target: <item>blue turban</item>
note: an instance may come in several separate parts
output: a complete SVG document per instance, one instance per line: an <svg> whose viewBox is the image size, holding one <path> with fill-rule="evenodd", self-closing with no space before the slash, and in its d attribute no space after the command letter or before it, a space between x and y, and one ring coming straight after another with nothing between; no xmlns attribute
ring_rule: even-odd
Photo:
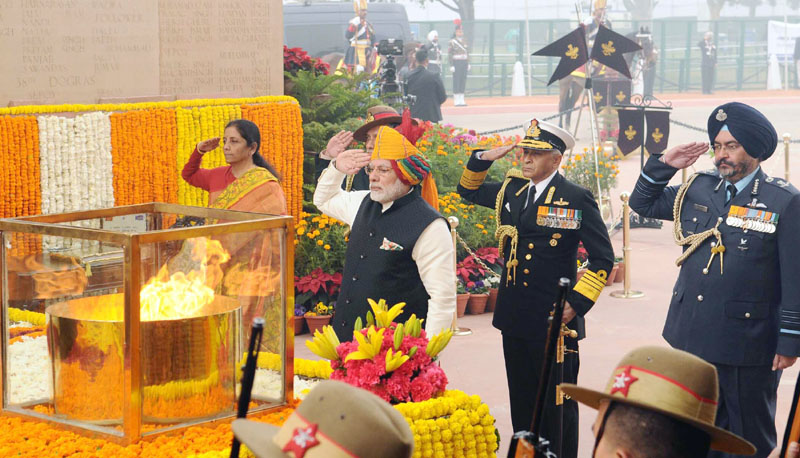
<svg viewBox="0 0 800 458"><path fill-rule="evenodd" d="M708 119L707 127L710 143L714 143L716 137L723 126L727 126L731 134L744 148L747 154L761 161L768 159L775 151L778 141L778 135L773 125L761 112L750 106L739 102L729 102L714 109Z"/></svg>

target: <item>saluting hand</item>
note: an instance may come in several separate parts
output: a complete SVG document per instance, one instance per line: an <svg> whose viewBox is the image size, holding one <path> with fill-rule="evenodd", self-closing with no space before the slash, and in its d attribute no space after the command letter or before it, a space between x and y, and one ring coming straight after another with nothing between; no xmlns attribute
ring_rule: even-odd
<svg viewBox="0 0 800 458"><path fill-rule="evenodd" d="M482 152L482 160L486 160L493 161L501 158L505 156L510 152L517 148L517 143L512 143L514 144L501 146L493 149L487 150Z"/></svg>
<svg viewBox="0 0 800 458"><path fill-rule="evenodd" d="M348 131L343 130L334 135L327 144L325 154L331 158L337 158L341 152L342 152L353 142L353 133Z"/></svg>
<svg viewBox="0 0 800 458"><path fill-rule="evenodd" d="M357 173L362 168L369 164L371 159L371 155L362 149L349 149L351 150L346 150L340 153L336 159L334 164L336 169L343 173L350 175Z"/></svg>
<svg viewBox="0 0 800 458"><path fill-rule="evenodd" d="M204 154L213 150L219 146L220 142L220 137L215 137L210 139L204 140L199 142L196 147L199 153Z"/></svg>
<svg viewBox="0 0 800 458"><path fill-rule="evenodd" d="M683 169L694 164L699 157L709 151L709 144L706 142L691 142L693 143L682 144L670 149L662 156L661 161L668 165L678 169Z"/></svg>

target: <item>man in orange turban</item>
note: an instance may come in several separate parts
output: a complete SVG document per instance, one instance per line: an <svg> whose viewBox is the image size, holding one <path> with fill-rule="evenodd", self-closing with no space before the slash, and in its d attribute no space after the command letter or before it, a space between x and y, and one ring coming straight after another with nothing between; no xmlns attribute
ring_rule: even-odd
<svg viewBox="0 0 800 458"><path fill-rule="evenodd" d="M342 284L332 324L340 340L351 340L355 321L360 317L364 323L369 306L367 299L385 299L389 305L402 302L407 304L398 322L413 314L425 319L426 331L431 335L450 327L456 304L454 250L446 220L422 198L419 186L430 172L430 166L421 154L402 134L387 126L380 126L372 154L359 150L347 150L338 155L321 175L314 194L314 204L324 213L349 224L351 232L346 255ZM370 190L345 192L340 186L345 175L357 172L364 167L369 176Z"/></svg>

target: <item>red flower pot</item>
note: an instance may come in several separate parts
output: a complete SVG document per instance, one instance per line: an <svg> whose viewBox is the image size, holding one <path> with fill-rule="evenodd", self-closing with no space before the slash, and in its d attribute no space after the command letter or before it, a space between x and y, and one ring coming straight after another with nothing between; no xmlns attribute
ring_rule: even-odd
<svg viewBox="0 0 800 458"><path fill-rule="evenodd" d="M607 281L606 284L609 285L615 282L619 274L619 268L617 264L615 264L612 268L608 275Z"/></svg>
<svg viewBox="0 0 800 458"><path fill-rule="evenodd" d="M616 275L614 279L614 283L624 283L625 271L625 263L623 262L618 262L615 267L618 269Z"/></svg>
<svg viewBox="0 0 800 458"><path fill-rule="evenodd" d="M468 292L463 294L457 294L457 317L463 317L465 314L468 301L469 301L470 295Z"/></svg>
<svg viewBox="0 0 800 458"><path fill-rule="evenodd" d="M302 316L295 316L293 317L294 321L294 332L295 336L300 335L304 333L305 318Z"/></svg>
<svg viewBox="0 0 800 458"><path fill-rule="evenodd" d="M331 315L322 315L318 316L306 316L305 320L308 326L309 331L312 335L318 330L322 333L322 328L329 323L331 319Z"/></svg>
<svg viewBox="0 0 800 458"><path fill-rule="evenodd" d="M467 306L467 308L470 314L481 314L485 312L487 302L489 298L489 294L471 294Z"/></svg>
<svg viewBox="0 0 800 458"><path fill-rule="evenodd" d="M498 288L491 288L489 291L489 297L486 306L485 313L493 313L495 310L498 293Z"/></svg>

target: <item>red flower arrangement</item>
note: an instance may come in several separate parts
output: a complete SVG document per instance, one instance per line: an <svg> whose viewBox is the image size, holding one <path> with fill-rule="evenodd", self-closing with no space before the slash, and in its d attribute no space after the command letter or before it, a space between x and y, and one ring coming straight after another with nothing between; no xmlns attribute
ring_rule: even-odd
<svg viewBox="0 0 800 458"><path fill-rule="evenodd" d="M289 48L284 45L283 55L284 57L284 70L296 76L298 70L312 71L316 74L328 75L330 68L328 64L320 59L310 57L307 52L300 48Z"/></svg>
<svg viewBox="0 0 800 458"><path fill-rule="evenodd" d="M342 381L367 390L392 403L424 401L446 390L447 378L442 369L435 362L439 353L449 342L453 332L446 330L429 339L422 327L422 321L413 315L404 323L394 323L394 318L401 314L404 303L398 303L389 310L383 299L378 302L368 299L373 310L367 314L367 328L361 328L361 318L357 320L353 341L339 343L335 333L330 326L326 326L322 333L316 331L313 341L306 341L306 345L316 354L330 360L333 371L330 378Z"/></svg>
<svg viewBox="0 0 800 458"><path fill-rule="evenodd" d="M337 272L332 274L323 272L322 268L317 268L308 275L301 277L295 276L295 299L296 309L298 305L303 313L309 309L309 305L311 305L321 302L328 304L334 301L337 297L342 281L342 274Z"/></svg>

